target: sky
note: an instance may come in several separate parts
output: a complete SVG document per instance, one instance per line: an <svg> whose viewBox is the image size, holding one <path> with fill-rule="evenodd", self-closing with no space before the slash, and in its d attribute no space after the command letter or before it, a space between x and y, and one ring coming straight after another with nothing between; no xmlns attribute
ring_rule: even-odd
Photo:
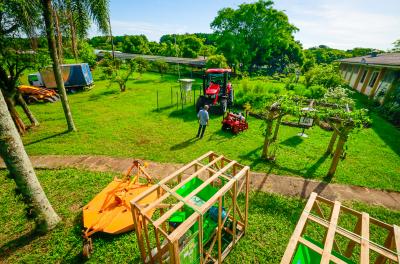
<svg viewBox="0 0 400 264"><path fill-rule="evenodd" d="M275 0L275 8L286 12L289 18L289 22L295 25L299 30L294 36L307 48L323 44L333 48L344 49L350 49L356 47L366 47L384 50L391 49L395 40L400 38L400 0ZM110 7L110 15L113 35L126 35L143 34L147 36L149 40L159 41L160 37L165 34L174 34L204 32L212 32L210 24L217 14L218 10L227 7L237 8L242 2L255 2L247 0L111 0ZM90 31L91 36L100 35L94 26Z"/></svg>

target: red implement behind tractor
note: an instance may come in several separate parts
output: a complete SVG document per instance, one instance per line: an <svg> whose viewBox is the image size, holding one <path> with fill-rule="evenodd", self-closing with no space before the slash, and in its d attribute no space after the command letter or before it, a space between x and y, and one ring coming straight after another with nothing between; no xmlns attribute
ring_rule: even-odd
<svg viewBox="0 0 400 264"><path fill-rule="evenodd" d="M219 105L221 112L224 113L233 105L233 100L234 92L231 83L229 82L231 71L231 69L207 69L203 77L203 94L198 99L196 104L196 108L197 112L205 105L209 105L210 107Z"/></svg>
<svg viewBox="0 0 400 264"><path fill-rule="evenodd" d="M222 129L225 130L229 130L234 134L238 134L238 133L248 129L248 124L245 118L245 117L240 114L236 114L229 112L223 120L222 123Z"/></svg>
<svg viewBox="0 0 400 264"><path fill-rule="evenodd" d="M42 88L26 85L21 85L19 86L18 87L19 91L24 98L27 103L44 102L54 102L59 100L59 96L54 90L50 89Z"/></svg>

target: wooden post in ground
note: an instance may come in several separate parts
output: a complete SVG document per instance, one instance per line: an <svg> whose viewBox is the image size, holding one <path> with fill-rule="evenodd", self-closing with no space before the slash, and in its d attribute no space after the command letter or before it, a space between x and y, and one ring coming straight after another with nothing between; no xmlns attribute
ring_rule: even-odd
<svg viewBox="0 0 400 264"><path fill-rule="evenodd" d="M329 177L333 177L336 171L341 155L342 155L344 146L348 138L349 131L349 127L344 127L341 132L336 148L331 164L330 168L327 175Z"/></svg>
<svg viewBox="0 0 400 264"><path fill-rule="evenodd" d="M332 152L337 139L337 135L338 135L336 131L334 130L327 149L326 152L326 154L331 154Z"/></svg>
<svg viewBox="0 0 400 264"><path fill-rule="evenodd" d="M275 141L277 138L281 122L283 116L281 115L280 115L277 120L276 126L275 127L274 134L272 140L273 141Z"/></svg>
<svg viewBox="0 0 400 264"><path fill-rule="evenodd" d="M266 120L267 124L266 131L265 139L263 148L262 157L264 159L268 159L268 151L270 143L272 142L271 137L273 126L274 117L277 110L278 105L279 104L275 103L270 107Z"/></svg>

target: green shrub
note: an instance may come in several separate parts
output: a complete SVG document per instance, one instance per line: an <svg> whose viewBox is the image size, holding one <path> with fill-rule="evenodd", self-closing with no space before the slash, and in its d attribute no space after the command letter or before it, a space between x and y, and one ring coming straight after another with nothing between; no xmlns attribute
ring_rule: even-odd
<svg viewBox="0 0 400 264"><path fill-rule="evenodd" d="M326 88L336 87L344 84L344 81L341 76L337 68L333 65L326 65L320 64L322 65L317 65L310 69L305 75L305 83L306 87L309 87L313 85L321 85L325 87Z"/></svg>

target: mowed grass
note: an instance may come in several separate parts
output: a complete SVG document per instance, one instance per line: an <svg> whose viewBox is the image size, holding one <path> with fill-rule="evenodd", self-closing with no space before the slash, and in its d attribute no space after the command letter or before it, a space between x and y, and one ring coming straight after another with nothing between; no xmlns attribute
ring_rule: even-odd
<svg viewBox="0 0 400 264"><path fill-rule="evenodd" d="M33 235L34 222L26 217L26 207L20 195L16 195L14 181L6 177L8 171L0 170L0 203L2 210L0 210L0 262L11 263L78 263L83 261L81 254L82 246L82 207L86 204L112 180L115 175L108 173L89 172L72 169L65 169L61 170L37 170L38 177L51 203L62 219L61 224L54 230L43 236ZM279 263L287 244L304 207L305 201L281 196L258 192L252 192L250 196L249 219L249 228L247 233L239 242L228 256L225 263L237 263L239 259L243 263ZM94 252L88 263L140 263L140 255L135 233L131 232L125 234L114 236L99 233L94 236ZM395 212L379 207L372 207L356 203L351 205L356 210L368 212L371 216L391 224L400 224L400 212ZM316 233L317 229L308 228L312 233ZM381 240L385 238L382 234Z"/></svg>
<svg viewBox="0 0 400 264"><path fill-rule="evenodd" d="M139 79L137 75L127 83L127 92L121 93L115 83L108 88L108 81L95 80L95 86L92 90L69 95L70 104L75 122L78 129L78 133L66 133L66 123L60 102L45 104L32 105L31 108L41 123L39 127L33 129L24 136L23 140L29 155L57 154L62 155L104 155L120 157L131 157L162 162L185 163L211 150L250 166L252 170L285 175L293 175L307 178L383 189L400 191L400 131L372 112L372 128L363 130L351 135L347 145L347 158L339 163L336 175L331 179L325 178L332 158L324 155L331 133L316 127L306 131L310 138L300 138L295 135L302 130L295 128L281 126L278 142L276 146L277 158L276 163L268 163L260 159L264 138L265 123L249 116L249 130L236 136L221 130L221 115L211 114L210 124L202 141L195 138L198 126L192 94L184 106L176 105L176 92L180 89L175 76L166 76L162 79L156 73L146 73ZM197 80L194 88L200 89L201 81ZM159 111L156 110L157 102L157 90L159 94ZM171 105L171 87L173 88ZM95 71L95 77L100 75Z"/></svg>

